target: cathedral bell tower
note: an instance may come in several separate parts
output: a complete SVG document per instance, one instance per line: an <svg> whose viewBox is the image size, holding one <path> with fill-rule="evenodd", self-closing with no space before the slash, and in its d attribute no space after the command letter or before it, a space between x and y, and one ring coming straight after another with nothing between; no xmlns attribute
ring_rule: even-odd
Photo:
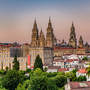
<svg viewBox="0 0 90 90"><path fill-rule="evenodd" d="M75 30L73 23L72 24L70 33L69 46L75 47L73 48L77 47L77 41L76 37Z"/></svg>
<svg viewBox="0 0 90 90"><path fill-rule="evenodd" d="M40 47L44 47L45 45L45 39L44 35L42 31L42 29L41 29L39 37L40 43Z"/></svg>
<svg viewBox="0 0 90 90"><path fill-rule="evenodd" d="M82 36L80 36L79 43L79 47L83 47L83 41Z"/></svg>
<svg viewBox="0 0 90 90"><path fill-rule="evenodd" d="M49 21L47 29L46 40L46 47L53 47L54 45L54 40L53 42L54 38L53 30L52 26L50 18L49 17Z"/></svg>
<svg viewBox="0 0 90 90"><path fill-rule="evenodd" d="M32 42L31 40L31 46L38 46L38 36L39 38L38 34L38 30L36 20L35 20L32 31L32 38L31 36L32 40L31 38Z"/></svg>

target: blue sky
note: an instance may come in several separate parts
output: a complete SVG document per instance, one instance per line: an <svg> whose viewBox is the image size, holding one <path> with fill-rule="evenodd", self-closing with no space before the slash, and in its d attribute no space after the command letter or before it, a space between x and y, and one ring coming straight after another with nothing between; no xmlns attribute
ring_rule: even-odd
<svg viewBox="0 0 90 90"><path fill-rule="evenodd" d="M72 21L74 22L76 35L76 36L78 40L81 34L84 40L84 44L87 40L90 44L89 38L90 28L90 0L0 0L0 33L1 31L0 40L2 42L14 42L16 41L20 43L24 43L26 42L30 43L31 41L31 36L33 25L35 18L36 18L37 23L39 31L40 31L41 27L46 37L46 29L48 24L49 16L51 17L52 24L56 38L61 40L64 39L68 44L69 39L70 29ZM13 36L16 35L17 37Z"/></svg>

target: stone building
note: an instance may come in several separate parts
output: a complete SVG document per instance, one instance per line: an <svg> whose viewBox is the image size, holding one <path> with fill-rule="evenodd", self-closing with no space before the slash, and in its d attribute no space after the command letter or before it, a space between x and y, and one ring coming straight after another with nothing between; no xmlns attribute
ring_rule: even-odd
<svg viewBox="0 0 90 90"><path fill-rule="evenodd" d="M79 43L79 47L83 47L83 41L82 36L80 36Z"/></svg>
<svg viewBox="0 0 90 90"><path fill-rule="evenodd" d="M79 45L77 45L77 41L76 37L75 28L73 22L70 30L70 36L68 45L63 39L62 43L58 44L57 42L57 38L55 37L52 25L50 18L48 24L46 31L46 35L45 36L41 28L40 32L39 34L39 30L37 26L36 20L35 19L34 23L31 36L31 42L30 44L26 43L20 46L19 47L17 43L16 43L9 45L8 46L6 42L4 45L1 42L0 45L0 67L1 69L1 64L3 61L3 68L5 68L5 67L10 65L11 63L11 69L13 64L12 63L14 59L14 56L17 55L17 59L19 60L20 64L20 68L21 70L25 70L26 68L26 63L28 60L28 55L30 55L30 60L29 58L30 64L30 66L33 66L35 61L35 59L37 55L38 54L39 54L42 60L43 64L50 64L52 63L54 59L60 58L63 56L61 55L68 54L85 54L90 53L90 47L88 43L86 41L86 44L83 44L84 40L83 42L82 36L80 36L79 43Z"/></svg>
<svg viewBox="0 0 90 90"><path fill-rule="evenodd" d="M77 47L77 41L75 32L75 28L73 24L72 22L72 24L70 33L69 46L76 47Z"/></svg>
<svg viewBox="0 0 90 90"><path fill-rule="evenodd" d="M32 36L31 39L32 37L31 42L31 46L34 47L53 47L55 42L56 44L57 42L57 40L53 32L52 24L50 18L49 20L47 29L46 40L42 30L40 31L40 35L39 33L39 29L38 31L36 20L35 20L32 31Z"/></svg>
<svg viewBox="0 0 90 90"><path fill-rule="evenodd" d="M47 47L33 47L29 48L30 62L30 66L34 66L34 63L37 55L39 55L42 60L43 64L51 64L53 60L54 56L53 58L53 48Z"/></svg>

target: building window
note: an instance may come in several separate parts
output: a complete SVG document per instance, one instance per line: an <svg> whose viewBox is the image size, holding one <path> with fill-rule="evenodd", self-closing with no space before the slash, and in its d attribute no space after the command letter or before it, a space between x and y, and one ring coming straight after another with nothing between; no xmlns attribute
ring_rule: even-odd
<svg viewBox="0 0 90 90"><path fill-rule="evenodd" d="M3 58L2 61L3 63Z"/></svg>
<svg viewBox="0 0 90 90"><path fill-rule="evenodd" d="M41 56L42 58L42 53Z"/></svg>
<svg viewBox="0 0 90 90"><path fill-rule="evenodd" d="M8 58L8 55L7 56Z"/></svg>
<svg viewBox="0 0 90 90"><path fill-rule="evenodd" d="M8 58L7 61L8 63Z"/></svg>
<svg viewBox="0 0 90 90"><path fill-rule="evenodd" d="M10 63L12 61L10 58Z"/></svg>
<svg viewBox="0 0 90 90"><path fill-rule="evenodd" d="M42 51L41 52L42 54Z"/></svg>
<svg viewBox="0 0 90 90"><path fill-rule="evenodd" d="M32 53L32 51L29 52Z"/></svg>
<svg viewBox="0 0 90 90"><path fill-rule="evenodd" d="M34 51L33 52L34 54Z"/></svg>
<svg viewBox="0 0 90 90"><path fill-rule="evenodd" d="M34 53L33 56L34 58Z"/></svg>
<svg viewBox="0 0 90 90"><path fill-rule="evenodd" d="M5 61L6 63L6 58Z"/></svg>
<svg viewBox="0 0 90 90"><path fill-rule="evenodd" d="M1 63L1 58L0 61Z"/></svg>
<svg viewBox="0 0 90 90"><path fill-rule="evenodd" d="M20 60L23 61L23 59Z"/></svg>
<svg viewBox="0 0 90 90"><path fill-rule="evenodd" d="M1 54L0 56L1 58Z"/></svg>
<svg viewBox="0 0 90 90"><path fill-rule="evenodd" d="M33 61L34 63L34 58Z"/></svg>
<svg viewBox="0 0 90 90"><path fill-rule="evenodd" d="M32 61L32 59L29 60Z"/></svg>

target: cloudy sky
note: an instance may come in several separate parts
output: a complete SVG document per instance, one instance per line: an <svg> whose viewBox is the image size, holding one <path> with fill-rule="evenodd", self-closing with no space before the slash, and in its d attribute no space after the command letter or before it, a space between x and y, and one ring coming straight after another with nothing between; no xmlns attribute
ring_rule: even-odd
<svg viewBox="0 0 90 90"><path fill-rule="evenodd" d="M41 26L43 31L45 36L46 36L46 30L48 23L49 19L49 15L50 16L54 33L57 38L58 39L62 40L63 38L68 44L70 32L70 28L73 20L75 28L75 29L77 41L79 40L80 35L81 35L84 41L85 44L86 40L90 45L90 0L0 0L0 42L4 42L11 43L15 42L15 41L22 44L23 43L29 43L31 42L31 38L32 30L35 18L36 18L36 20L39 31L41 30Z"/></svg>

